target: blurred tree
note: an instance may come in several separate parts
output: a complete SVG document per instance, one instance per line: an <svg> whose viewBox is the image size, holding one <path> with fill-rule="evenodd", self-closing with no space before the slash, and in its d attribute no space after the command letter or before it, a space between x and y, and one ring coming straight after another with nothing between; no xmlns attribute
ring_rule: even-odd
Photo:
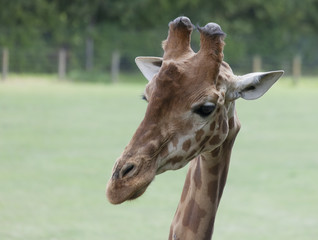
<svg viewBox="0 0 318 240"><path fill-rule="evenodd" d="M32 49L41 48L57 48L62 47L70 49L72 53L69 57L74 67L83 68L85 64L78 62L76 55L86 55L86 59L92 59L86 64L88 70L93 63L93 59L103 60L104 64L95 62L96 67L108 70L110 62L109 57L114 49L120 49L123 57L123 63L128 68L136 54L161 54L160 43L166 36L168 22L178 16L183 15L189 16L194 24L204 24L211 21L219 23L228 34L226 52L225 56L234 64L239 63L255 54L259 55L277 63L298 54L304 56L304 61L318 61L317 44L318 14L318 0L270 0L266 1L258 0L246 0L238 2L234 0L179 0L175 1L165 0L74 0L70 1L60 0L0 0L0 46L16 47ZM199 49L199 34L193 34L193 49ZM21 69L28 64L29 60L19 60L21 64Z"/></svg>
<svg viewBox="0 0 318 240"><path fill-rule="evenodd" d="M50 21L54 19L56 13L49 2L45 0L24 1L10 0L0 0L0 45L10 46L15 45L30 45L36 40L40 40L43 35L44 29L52 25ZM50 28L50 32L54 31Z"/></svg>

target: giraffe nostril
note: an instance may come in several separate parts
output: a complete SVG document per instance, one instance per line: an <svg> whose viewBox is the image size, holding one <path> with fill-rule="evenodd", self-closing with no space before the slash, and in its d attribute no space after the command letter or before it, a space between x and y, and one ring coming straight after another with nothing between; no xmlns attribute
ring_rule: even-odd
<svg viewBox="0 0 318 240"><path fill-rule="evenodd" d="M129 164L124 165L120 172L120 178L123 178L132 176L135 171L134 171L136 168L137 167L133 164L129 163Z"/></svg>

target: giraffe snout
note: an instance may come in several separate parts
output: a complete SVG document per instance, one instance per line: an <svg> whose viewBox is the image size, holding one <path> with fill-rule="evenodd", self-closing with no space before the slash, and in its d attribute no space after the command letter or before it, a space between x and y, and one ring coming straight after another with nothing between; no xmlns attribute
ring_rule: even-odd
<svg viewBox="0 0 318 240"><path fill-rule="evenodd" d="M155 177L155 171L151 169L146 168L142 165L141 165L139 161L129 161L123 162L116 165L113 172L112 176L107 185L106 191L106 195L109 201L113 204L119 204L127 200L132 200L142 195L146 190L149 185Z"/></svg>

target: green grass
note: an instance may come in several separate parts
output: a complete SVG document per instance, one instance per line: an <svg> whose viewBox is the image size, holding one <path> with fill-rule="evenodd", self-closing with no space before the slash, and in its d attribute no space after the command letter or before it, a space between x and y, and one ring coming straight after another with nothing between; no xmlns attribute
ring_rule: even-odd
<svg viewBox="0 0 318 240"><path fill-rule="evenodd" d="M114 162L124 148L143 117L146 105L140 98L144 86L140 84L120 84L116 85L60 83L53 78L47 79L15 76L6 82L0 84L0 239L31 239L102 240L167 239L170 224L180 197L186 170L171 171L158 176L145 195L135 201L116 206L109 204L105 196L105 188ZM237 100L237 108L242 125L241 131L234 147L228 181L216 220L214 239L271 239L288 240L292 239L313 240L318 236L318 152L317 148L318 122L318 112L316 106L318 99L318 79L302 80L297 87L292 86L289 80L283 78L267 95L256 101Z"/></svg>

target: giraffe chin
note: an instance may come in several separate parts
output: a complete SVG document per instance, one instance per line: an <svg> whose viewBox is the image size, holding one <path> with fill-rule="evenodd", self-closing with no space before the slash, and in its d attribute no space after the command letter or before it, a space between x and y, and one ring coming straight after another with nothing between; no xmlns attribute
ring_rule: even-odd
<svg viewBox="0 0 318 240"><path fill-rule="evenodd" d="M146 190L152 181L153 180L149 181L139 185L141 186L135 186L132 190L132 188L127 186L123 186L119 187L116 183L112 182L109 182L109 183L106 190L106 195L110 203L115 204L115 205L123 203L123 202L133 200L141 196Z"/></svg>
<svg viewBox="0 0 318 240"><path fill-rule="evenodd" d="M139 189L130 196L127 200L133 200L139 198L142 194L143 196L143 194L146 190L150 184L149 182L147 185L142 188Z"/></svg>

